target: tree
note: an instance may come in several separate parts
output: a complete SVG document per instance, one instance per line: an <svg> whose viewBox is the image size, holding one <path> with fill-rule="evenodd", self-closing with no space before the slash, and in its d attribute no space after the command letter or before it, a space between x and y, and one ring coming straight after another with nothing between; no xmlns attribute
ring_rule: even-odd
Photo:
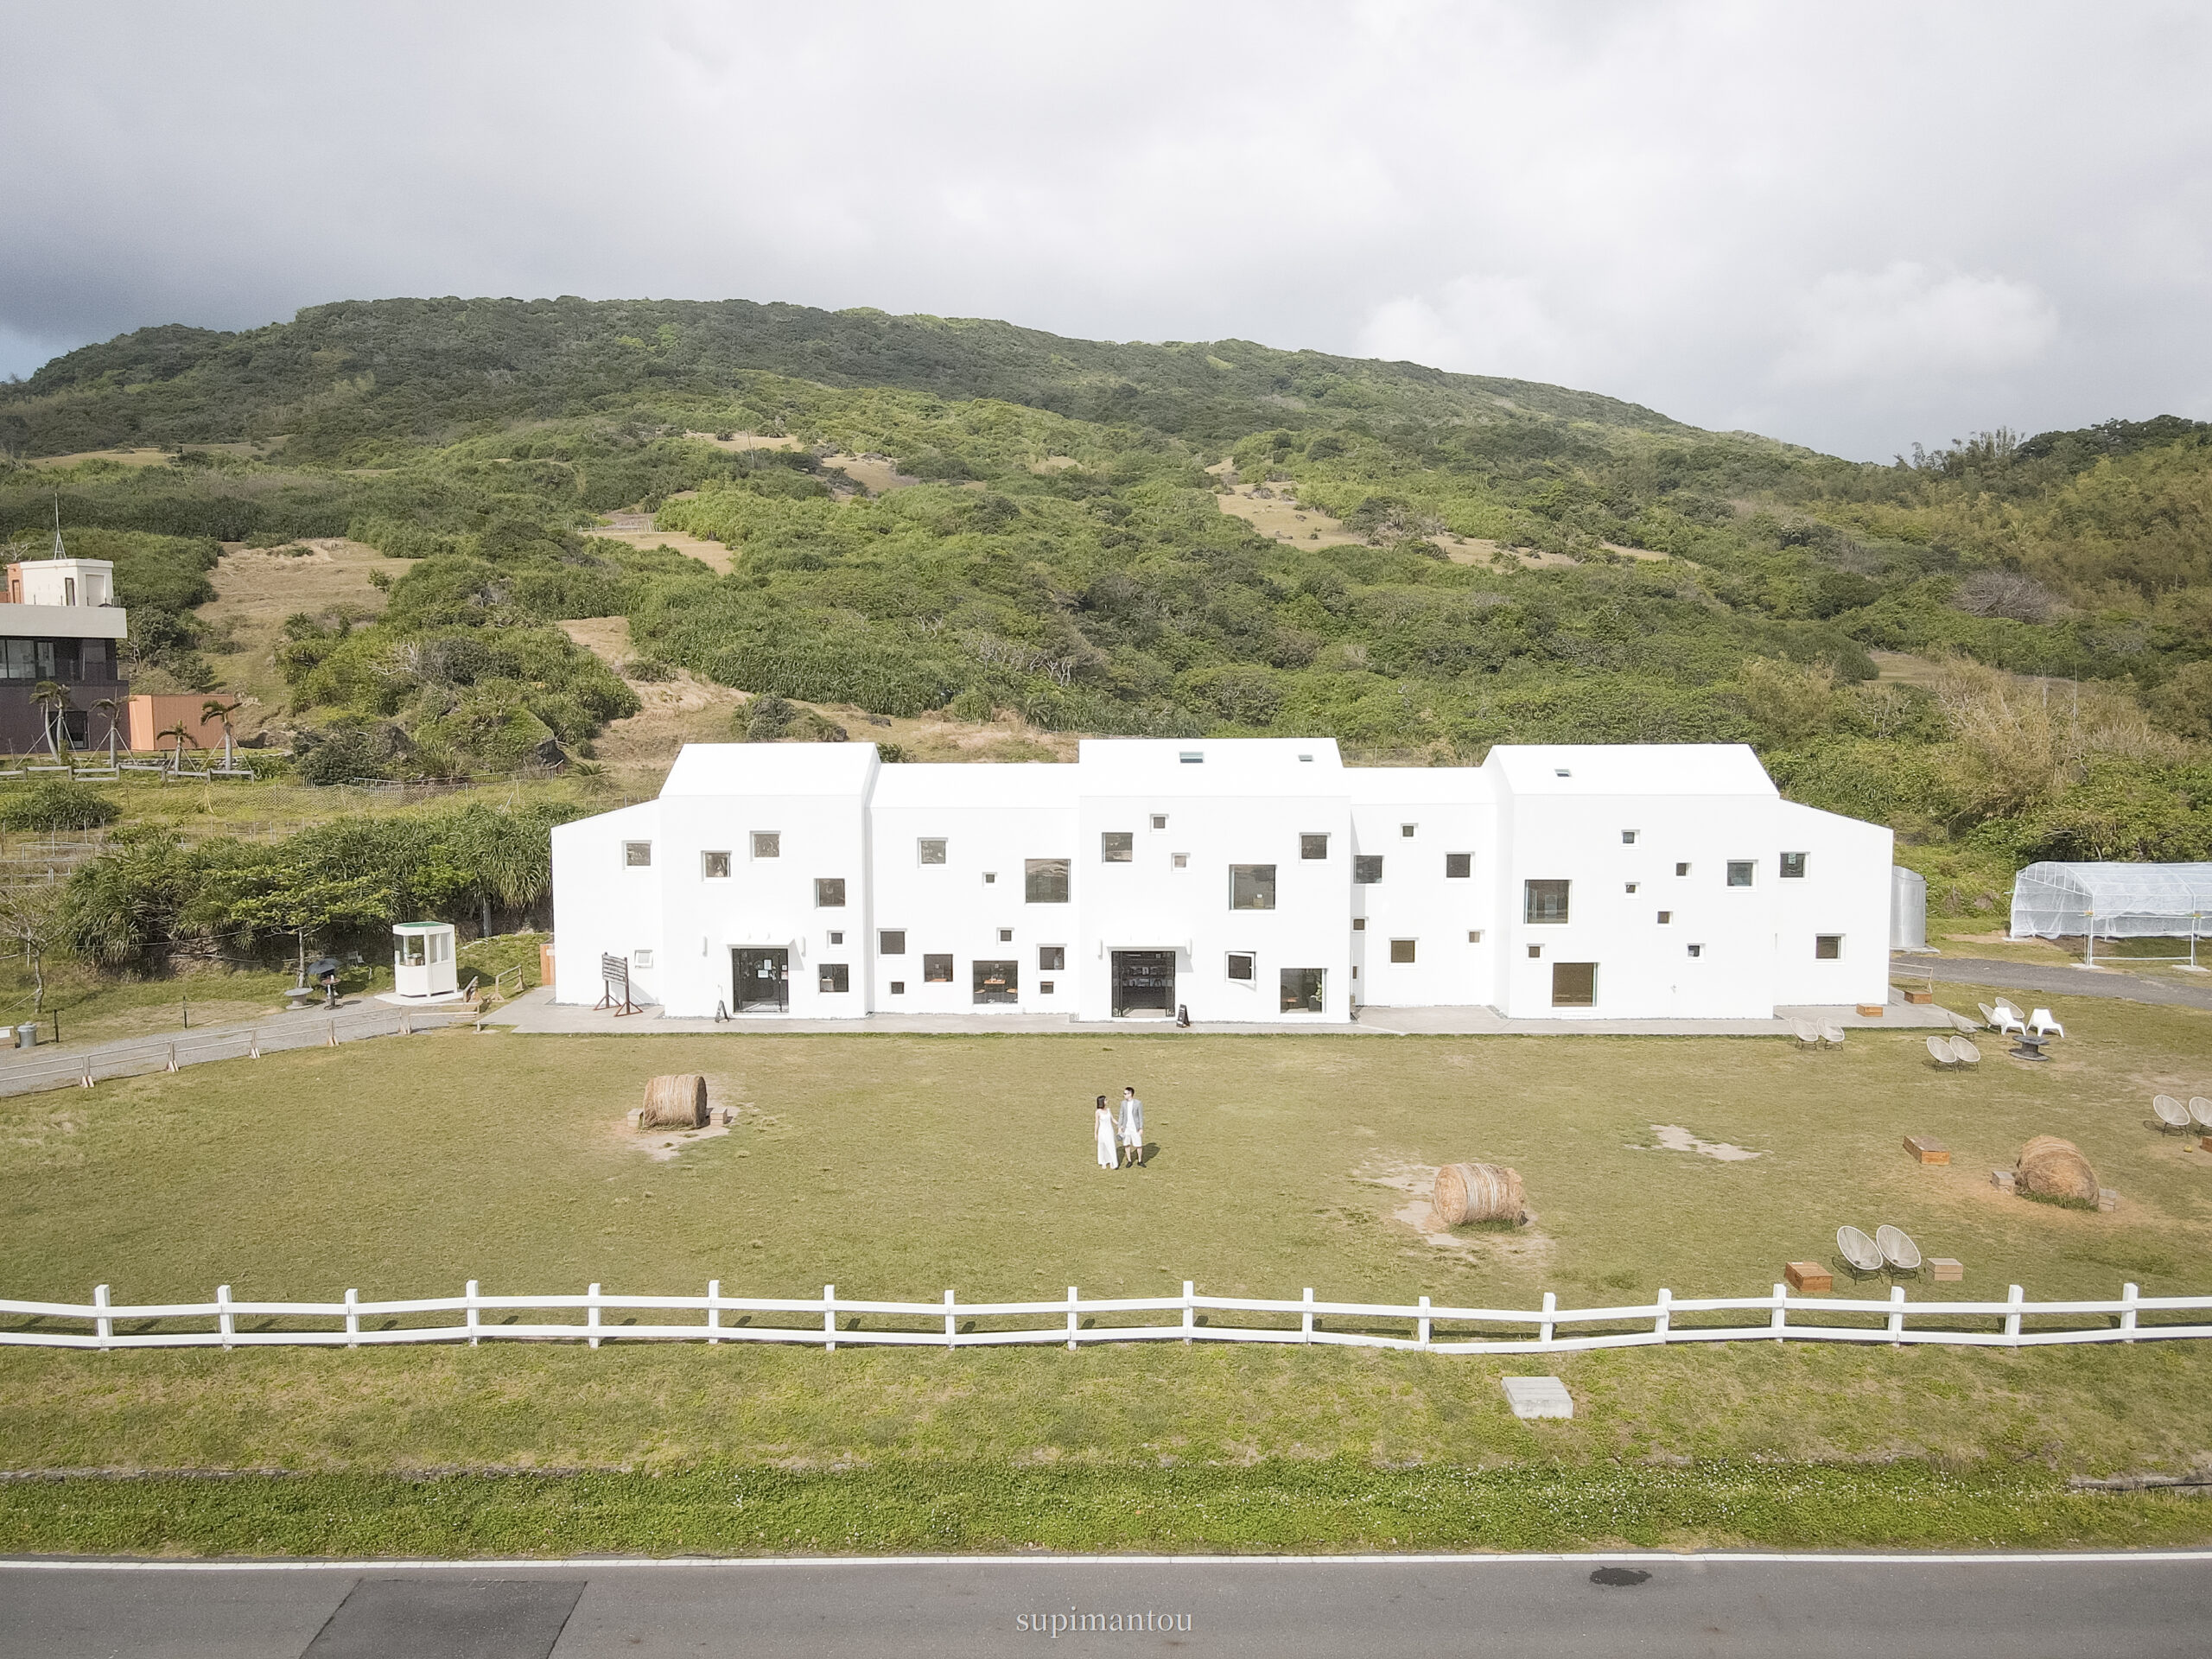
<svg viewBox="0 0 2212 1659"><path fill-rule="evenodd" d="M224 746L224 768L229 771L233 766L232 715L243 705L236 702L226 702L219 697L203 702L200 718L203 722L210 719L219 720L223 734Z"/></svg>
<svg viewBox="0 0 2212 1659"><path fill-rule="evenodd" d="M117 746L118 716L125 706L123 700L112 697L105 697L95 701L92 706L93 711L103 715L106 721L109 767L113 771L117 763Z"/></svg>
<svg viewBox="0 0 2212 1659"><path fill-rule="evenodd" d="M67 687L52 680L40 680L31 693L30 701L42 709L46 739L51 753L59 760L67 743L67 732L63 714L71 705L71 694Z"/></svg>
<svg viewBox="0 0 2212 1659"><path fill-rule="evenodd" d="M181 772L183 767L186 743L196 734L190 727L180 721L157 734L157 740L175 739L176 745L176 750L174 770Z"/></svg>
<svg viewBox="0 0 2212 1659"><path fill-rule="evenodd" d="M194 908L211 912L222 929L248 942L270 932L289 936L296 942L299 984L305 986L308 941L324 929L390 919L391 902L388 882L375 874L335 875L295 851L286 849L225 873Z"/></svg>
<svg viewBox="0 0 2212 1659"><path fill-rule="evenodd" d="M65 890L59 883L16 883L0 889L0 935L21 949L34 980L34 1021L42 1012L44 990L43 956L63 941L67 932L64 907Z"/></svg>

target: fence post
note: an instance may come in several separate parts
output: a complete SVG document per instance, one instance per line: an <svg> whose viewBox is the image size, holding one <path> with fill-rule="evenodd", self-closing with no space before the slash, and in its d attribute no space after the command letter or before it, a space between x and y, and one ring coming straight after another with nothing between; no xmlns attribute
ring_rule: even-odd
<svg viewBox="0 0 2212 1659"><path fill-rule="evenodd" d="M96 1332L102 1352L107 1351L113 1333L111 1317L104 1313L96 1319ZM105 1310L110 1305L110 1287L105 1283L94 1287L93 1303L96 1307Z"/></svg>
<svg viewBox="0 0 2212 1659"><path fill-rule="evenodd" d="M257 1028L250 1033L250 1046L248 1057L257 1060L261 1056Z"/></svg>
<svg viewBox="0 0 2212 1659"><path fill-rule="evenodd" d="M1195 1325L1194 1291L1194 1281L1185 1281L1184 1284L1183 1297L1183 1319L1184 1341L1186 1345L1192 1342Z"/></svg>
<svg viewBox="0 0 2212 1659"><path fill-rule="evenodd" d="M2013 1310L2005 1315L2004 1333L2006 1338L2017 1341L2020 1334L2021 1313L2018 1311L2024 1301L2024 1288L2018 1285L2013 1285L2009 1289L2008 1306Z"/></svg>
<svg viewBox="0 0 2212 1659"><path fill-rule="evenodd" d="M1429 1315L1431 1298L1424 1294L1419 1300L1419 1306L1421 1311L1417 1324L1417 1339L1419 1346L1424 1350L1429 1348L1431 1334L1431 1320Z"/></svg>
<svg viewBox="0 0 2212 1659"><path fill-rule="evenodd" d="M720 1329L719 1320L720 1310L716 1304L721 1294L720 1280L710 1280L707 1288L708 1306L707 1313L707 1328L710 1334L707 1339L709 1345L717 1345L719 1338L712 1333Z"/></svg>
<svg viewBox="0 0 2212 1659"><path fill-rule="evenodd" d="M1547 1346L1554 1340L1555 1321L1550 1317L1556 1312L1556 1293L1548 1290L1543 1294L1541 1312L1546 1316L1540 1325L1539 1344Z"/></svg>
<svg viewBox="0 0 2212 1659"><path fill-rule="evenodd" d="M835 1295L835 1285L825 1285L823 1294L824 1315L825 1352L836 1351Z"/></svg>
<svg viewBox="0 0 2212 1659"><path fill-rule="evenodd" d="M598 1282L593 1282L588 1286L587 1310L587 1331L592 1333L588 1336L588 1347L596 1350L601 1338L596 1334L601 1325L601 1311L598 1300L602 1287Z"/></svg>
<svg viewBox="0 0 2212 1659"><path fill-rule="evenodd" d="M465 1320L469 1345L473 1348L478 1345L480 1317L476 1304L480 1281L471 1280L466 1282L465 1297Z"/></svg>
<svg viewBox="0 0 2212 1659"><path fill-rule="evenodd" d="M327 1039L326 1046L337 1046L334 1017L327 1021Z"/></svg>
<svg viewBox="0 0 2212 1659"><path fill-rule="evenodd" d="M1654 1334L1662 1343L1669 1340L1671 1324L1671 1290L1662 1287L1657 1293Z"/></svg>
<svg viewBox="0 0 2212 1659"><path fill-rule="evenodd" d="M955 1293L950 1287L944 1292L944 1303L945 1309L944 1320L946 1344L949 1352L956 1346L956 1307Z"/></svg>
<svg viewBox="0 0 2212 1659"><path fill-rule="evenodd" d="M1777 1342L1783 1341L1786 1327L1787 1286L1777 1281L1773 1287L1773 1310L1769 1325Z"/></svg>
<svg viewBox="0 0 2212 1659"><path fill-rule="evenodd" d="M406 1035L412 1035L411 1017L411 1011L403 1010L400 1015L398 1034Z"/></svg>
<svg viewBox="0 0 2212 1659"><path fill-rule="evenodd" d="M89 1090L94 1087L94 1080L91 1059L88 1054L82 1062L80 1082L80 1087Z"/></svg>
<svg viewBox="0 0 2212 1659"><path fill-rule="evenodd" d="M1066 1326L1068 1338L1067 1347L1070 1351L1076 1351L1077 1345L1078 1315L1078 1293L1077 1286L1069 1286L1068 1290L1068 1312L1066 1317Z"/></svg>
<svg viewBox="0 0 2212 1659"><path fill-rule="evenodd" d="M226 1351L232 1350L234 1333L234 1317L230 1310L231 1289L227 1285L218 1286L216 1299L218 1312L219 1329L222 1340L221 1345Z"/></svg>
<svg viewBox="0 0 2212 1659"><path fill-rule="evenodd" d="M345 1294L346 1346L350 1349L358 1347L359 1330L359 1293L357 1288L349 1287Z"/></svg>
<svg viewBox="0 0 2212 1659"><path fill-rule="evenodd" d="M2135 1283L2130 1282L2123 1285L2122 1300L2126 1305L2122 1310L2120 1329L2127 1334L2123 1339L2132 1343L2134 1339L2133 1333L2137 1328L2137 1309L2135 1306L2139 1297L2139 1287Z"/></svg>
<svg viewBox="0 0 2212 1659"><path fill-rule="evenodd" d="M1312 1305L1314 1300L1314 1291L1311 1287L1304 1288L1303 1300L1306 1305L1301 1318L1301 1342L1310 1344L1313 1336L1314 1316Z"/></svg>
<svg viewBox="0 0 2212 1659"><path fill-rule="evenodd" d="M166 1071L172 1073L179 1070L176 1045L173 1042L167 1044L167 1058Z"/></svg>
<svg viewBox="0 0 2212 1659"><path fill-rule="evenodd" d="M1891 1288L1891 1301L1894 1311L1888 1316L1887 1329L1891 1337L1901 1336L1904 1328L1904 1316L1903 1306L1905 1300L1905 1287L1894 1284ZM1902 1347L1902 1343L1892 1343L1892 1347Z"/></svg>

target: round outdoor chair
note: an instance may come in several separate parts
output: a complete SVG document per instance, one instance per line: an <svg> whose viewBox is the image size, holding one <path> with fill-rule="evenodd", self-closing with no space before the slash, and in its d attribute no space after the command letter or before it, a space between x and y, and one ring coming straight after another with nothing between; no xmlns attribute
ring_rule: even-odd
<svg viewBox="0 0 2212 1659"><path fill-rule="evenodd" d="M1971 1066L1978 1065L1981 1058L1978 1046L1965 1036L1961 1035L1951 1039L1949 1046L1955 1058L1961 1064Z"/></svg>
<svg viewBox="0 0 2212 1659"><path fill-rule="evenodd" d="M2191 1127L2192 1115L2189 1108L2173 1096L2162 1094L2155 1096L2152 1104L2154 1112L2164 1128L2186 1131Z"/></svg>
<svg viewBox="0 0 2212 1659"><path fill-rule="evenodd" d="M1885 1266L1883 1253L1873 1239L1854 1226L1846 1225L1837 1229L1836 1242L1839 1252L1854 1274L1878 1274Z"/></svg>
<svg viewBox="0 0 2212 1659"><path fill-rule="evenodd" d="M2188 1103L2190 1116L2198 1127L2212 1131L2212 1100L2202 1096L2193 1096Z"/></svg>
<svg viewBox="0 0 2212 1659"><path fill-rule="evenodd" d="M1949 1039L1941 1036L1930 1035L1926 1039L1926 1049L1930 1058L1938 1066L1947 1069L1956 1068L1959 1061Z"/></svg>
<svg viewBox="0 0 2212 1659"><path fill-rule="evenodd" d="M1922 1266L1922 1255L1916 1244L1902 1230L1892 1225L1884 1225L1877 1229L1874 1243L1881 1260L1894 1271L1917 1274Z"/></svg>

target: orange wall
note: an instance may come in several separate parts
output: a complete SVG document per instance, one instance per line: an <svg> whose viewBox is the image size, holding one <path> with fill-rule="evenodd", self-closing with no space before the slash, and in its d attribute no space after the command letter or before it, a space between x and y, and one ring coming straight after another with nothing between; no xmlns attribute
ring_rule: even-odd
<svg viewBox="0 0 2212 1659"><path fill-rule="evenodd" d="M178 696L132 695L128 700L128 714L122 729L126 746L135 753L175 747L175 738L162 740L157 734L181 722L194 734L188 741L188 748L219 749L222 742L222 724L219 719L201 720L200 712L209 698L204 695Z"/></svg>

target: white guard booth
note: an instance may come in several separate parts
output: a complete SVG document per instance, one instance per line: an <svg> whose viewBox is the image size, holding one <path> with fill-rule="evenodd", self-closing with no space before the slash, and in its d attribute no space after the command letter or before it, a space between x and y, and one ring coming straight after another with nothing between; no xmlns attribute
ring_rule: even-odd
<svg viewBox="0 0 2212 1659"><path fill-rule="evenodd" d="M455 957L455 929L452 925L439 923L403 923L393 926L395 992L399 997L427 999L457 995L457 969Z"/></svg>
<svg viewBox="0 0 2212 1659"><path fill-rule="evenodd" d="M2088 960L2094 963L2096 941L2148 938L2187 939L2188 955L2170 959L2196 963L2197 939L2212 922L2212 863L2048 862L2035 863L2017 873L2013 891L2010 933L2012 938L2080 937L2086 939Z"/></svg>

